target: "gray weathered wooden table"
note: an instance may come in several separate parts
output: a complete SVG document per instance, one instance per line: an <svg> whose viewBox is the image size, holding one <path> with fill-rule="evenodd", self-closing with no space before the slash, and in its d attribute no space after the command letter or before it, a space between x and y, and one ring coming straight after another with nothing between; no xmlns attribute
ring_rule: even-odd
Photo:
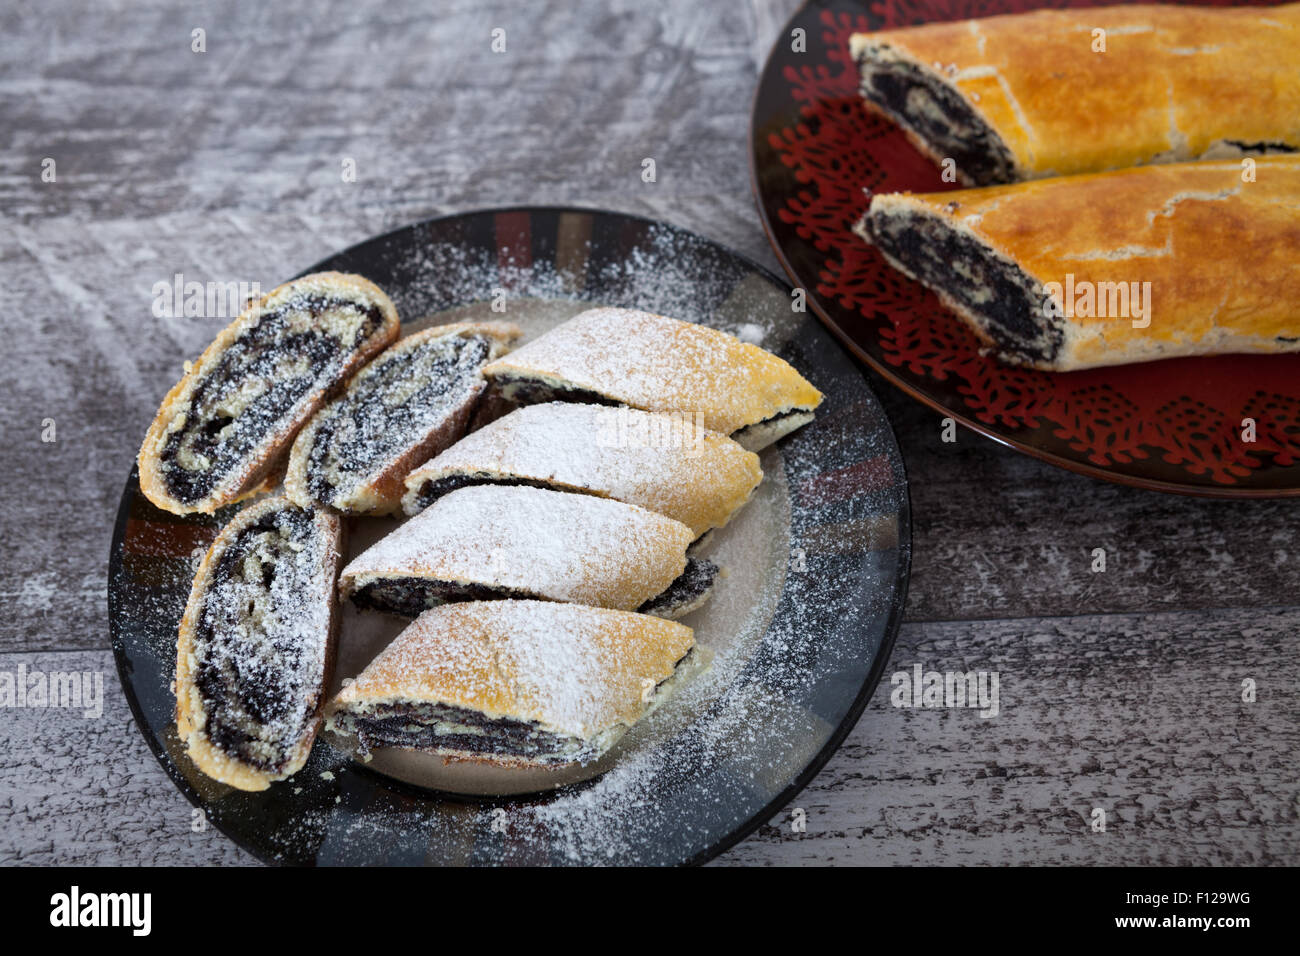
<svg viewBox="0 0 1300 956"><path fill-rule="evenodd" d="M190 812L133 729L107 647L104 567L120 489L160 397L223 321L154 319L151 288L178 273L199 281L247 278L269 286L331 252L376 233L429 215L511 203L576 203L646 214L697 230L775 268L750 197L746 151L748 108L755 77L794 0L622 2L322 2L297 15L274 4L8 3L0 17L0 298L6 311L3 368L0 668L102 671L107 705L97 721L66 710L0 710L0 863L241 863L252 859L216 832L191 833ZM916 547L907 618L888 670L998 670L1000 714L893 708L888 677L846 745L794 804L806 811L807 833L793 833L788 810L720 859L725 863L1300 863L1297 794L1300 551L1294 502L1224 503L1139 492L1064 473L964 432L956 444L941 443L939 418L872 377L897 429L911 479ZM641 159L656 158L657 183L641 181ZM1090 571L1095 547L1107 549L1107 571ZM491 51L493 29L506 30L506 53ZM356 161L355 183L340 176L345 157ZM1095 807L1107 813L1104 833L1091 827ZM55 420L55 442L42 441L45 419ZM194 52L194 29L204 29L206 52ZM1243 701L1244 679L1255 681L1256 700Z"/></svg>

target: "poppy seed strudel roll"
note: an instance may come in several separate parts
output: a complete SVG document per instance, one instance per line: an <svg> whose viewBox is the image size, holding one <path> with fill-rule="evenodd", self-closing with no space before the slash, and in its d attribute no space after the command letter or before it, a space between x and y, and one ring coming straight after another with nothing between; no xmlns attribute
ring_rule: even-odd
<svg viewBox="0 0 1300 956"><path fill-rule="evenodd" d="M146 497L158 507L174 513L209 512L268 488L299 428L338 390L353 372L399 336L399 320L393 303L377 286L360 276L321 272L294 280L271 291L223 330L165 398L138 454L139 482Z"/></svg>
<svg viewBox="0 0 1300 956"><path fill-rule="evenodd" d="M725 524L748 500L763 477L757 456L728 438L679 417L621 407L555 402L522 407L469 435L409 475L403 504L407 514L416 514L446 492L472 484L523 484L593 494L644 507L689 525L696 537Z"/></svg>
<svg viewBox="0 0 1300 956"><path fill-rule="evenodd" d="M483 485L461 488L442 497L350 562L341 575L340 590L357 605L412 618L437 603L504 598L537 598L633 611L664 593L689 568L686 551L694 536L685 524L635 506L603 498L523 486ZM655 607L664 615L697 602L701 587L707 594L717 570L711 563L690 558L700 569L713 572L692 578L697 582L690 595L678 591L673 608Z"/></svg>
<svg viewBox="0 0 1300 956"><path fill-rule="evenodd" d="M1213 7L1169 4L1038 11L966 21L938 23L853 35L849 48L860 72L860 91L866 102L892 119L937 163L952 159L960 183L981 185L1162 163L1300 150L1300 3L1277 6Z"/></svg>
<svg viewBox="0 0 1300 956"><path fill-rule="evenodd" d="M1217 161L1142 167L1099 174L943 193L877 195L854 231L878 247L892 265L931 288L1005 362L1059 371L1213 353L1271 353L1300 351L1300 258L1300 157L1261 157L1244 170L1242 161Z"/></svg>
<svg viewBox="0 0 1300 956"><path fill-rule="evenodd" d="M485 372L507 399L524 405L555 400L630 406L642 410L688 416L709 429L731 437L753 452L811 421L823 395L785 361L767 351L709 327L636 310L616 308L597 308L585 311L486 367Z"/></svg>
<svg viewBox="0 0 1300 956"><path fill-rule="evenodd" d="M480 372L486 363L506 352L520 331L512 325L491 322L456 324L431 328L404 338L374 359L352 378L343 394L319 410L297 436L291 452L284 485L289 498L304 506L323 506L349 515L390 513L399 509L406 476L415 467L462 437L487 383Z"/></svg>
<svg viewBox="0 0 1300 956"><path fill-rule="evenodd" d="M638 614L549 602L507 600L448 605L424 612L353 681L348 682L328 706L327 729L356 739L363 756L380 747L394 747L508 767L555 767L596 761L632 726L673 691L675 673L692 652L695 637L689 627Z"/></svg>
<svg viewBox="0 0 1300 956"><path fill-rule="evenodd" d="M175 684L177 731L195 765L209 777L243 790L261 790L296 773L306 761L321 721L323 698L333 664L336 617L335 585L341 552L341 521L328 513L300 508L277 496L250 504L224 527L205 556L196 575L179 630Z"/></svg>

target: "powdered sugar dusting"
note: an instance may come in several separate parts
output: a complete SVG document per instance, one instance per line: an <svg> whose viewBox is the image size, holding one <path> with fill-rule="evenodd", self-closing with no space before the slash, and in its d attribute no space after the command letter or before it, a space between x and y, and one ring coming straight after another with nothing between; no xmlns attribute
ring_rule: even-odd
<svg viewBox="0 0 1300 956"><path fill-rule="evenodd" d="M523 407L470 434L411 475L407 486L417 493L425 481L450 474L483 474L543 481L565 488L582 490L644 507L688 524L696 535L725 523L762 478L757 457L726 437L707 430L689 416L668 416L631 409L558 402Z"/></svg>
<svg viewBox="0 0 1300 956"><path fill-rule="evenodd" d="M504 796L478 807L434 791L505 794L544 790L563 780L464 775L463 768L420 769L395 775L432 789L423 800L398 787L390 792L350 767L348 755L319 741L307 768L282 787L302 787L289 819L270 827L254 810L213 819L273 856L327 863L444 861L662 863L701 854L756 814L805 769L842 718L888 628L906 550L906 499L889 425L850 360L811 316L793 310L789 291L708 242L676 230L604 214L590 214L590 221L620 230L615 244L602 239L578 250L573 272L544 262L499 262L497 249L468 249L493 227L490 213L475 221L475 239L440 242L461 230L422 225L345 260L373 277L397 300L406 329L463 320L507 319L533 338L593 304L634 308L707 324L779 353L827 395L815 422L761 454L765 477L748 505L711 537L704 553L725 569L710 604L683 620L695 629L703 669L684 680L670 700L636 724L597 769L607 771L580 787L521 799ZM339 678L356 674L401 628L393 618L357 612L344 602ZM363 542L394 523L369 519L353 522L354 535ZM844 483L880 461L887 471L878 485ZM822 475L838 475L839 495L818 492ZM154 598L146 592L134 614L154 617ZM504 289L505 313L494 308L494 291ZM167 637L148 634L165 655ZM334 771L337 780L321 783L321 769ZM155 611L175 621L160 597Z"/></svg>
<svg viewBox="0 0 1300 956"><path fill-rule="evenodd" d="M484 323L444 335L434 328L405 338L364 367L350 382L345 393L319 411L293 447L286 484L291 497L303 504L313 501L346 511L387 510L393 503L382 498L375 483L419 446L427 446L434 435L445 434L448 441L458 436L485 386L480 368L501 350L518 331L498 323Z"/></svg>
<svg viewBox="0 0 1300 956"><path fill-rule="evenodd" d="M446 605L426 612L401 634L339 698L344 703L379 693L394 699L430 699L486 711L491 716L506 716L536 721L544 727L587 740L599 733L634 723L646 708L645 680L655 685L670 676L677 661L688 652L693 640L689 627L645 616L550 602L512 600Z"/></svg>
<svg viewBox="0 0 1300 956"><path fill-rule="evenodd" d="M397 335L397 319L383 293L369 282L354 277L324 274L289 282L270 293L264 303L249 310L220 334L221 347L208 349L197 365L189 365L176 396L163 406L142 447L139 461L146 491L160 506L179 513L226 505L258 480L270 457L277 456L322 399L356 367Z"/></svg>
<svg viewBox="0 0 1300 956"><path fill-rule="evenodd" d="M486 376L500 380L509 375L532 374L588 389L637 408L668 412L699 412L707 428L728 434L793 408L814 408L821 396L784 361L758 347L711 328L639 310L598 308L582 312L565 324L484 368Z"/></svg>
<svg viewBox="0 0 1300 956"><path fill-rule="evenodd" d="M213 554L192 640L194 687L178 687L178 696L191 707L200 701L206 719L199 729L222 750L271 769L279 769L314 721L325 675L326 645L330 635L330 579L336 567L332 553L338 542L322 533L311 512L294 507L282 499L270 499L249 507L229 525Z"/></svg>
<svg viewBox="0 0 1300 956"><path fill-rule="evenodd" d="M762 453L763 480L750 503L712 537L705 553L727 571L708 606L682 620L692 626L707 668L684 681L670 700L631 729L591 784L541 801L508 799L482 809L471 824L443 812L395 813L381 827L425 834L420 839L456 846L468 829L480 843L504 817L510 843L489 851L489 858L533 862L648 863L679 859L677 846L706 846L755 811L755 794L791 780L821 748L836 711L815 717L797 703L815 684L841 669L858 682L897 600L895 572L899 511L906 506L901 484L886 483L886 492L823 514L805 504L792 514L789 485L869 460L893 461L897 454L887 421L853 365L810 315L792 312L789 295L760 275L719 263L716 251L670 228L651 227L644 243L585 283L542 262L525 269L449 246L418 247L400 268L430 278L409 288L413 308L439 311L436 322L493 317L488 305L494 287L509 289L507 317L524 328L526 342L585 309L587 302L634 307L720 328L770 350L794 343L793 365L827 395L815 422ZM823 522L867 520L881 514L881 532L863 531L859 541L835 543L835 532L819 536ZM434 784L455 790L515 792L509 781L496 777L480 787L463 779ZM340 846L357 846L370 829L363 825L338 840ZM439 301L442 289L453 290L458 299Z"/></svg>
<svg viewBox="0 0 1300 956"><path fill-rule="evenodd" d="M663 591L685 569L685 550L695 535L685 525L641 508L607 499L528 487L485 485L462 488L446 495L351 562L343 572L344 586L386 576L421 575L443 580L475 582L557 600L630 610Z"/></svg>

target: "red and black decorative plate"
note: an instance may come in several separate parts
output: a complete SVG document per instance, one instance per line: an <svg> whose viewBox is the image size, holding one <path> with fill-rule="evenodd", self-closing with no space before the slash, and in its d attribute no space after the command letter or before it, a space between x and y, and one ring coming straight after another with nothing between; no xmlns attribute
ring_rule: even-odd
<svg viewBox="0 0 1300 956"><path fill-rule="evenodd" d="M1168 492L1225 497L1300 496L1300 355L1198 357L1064 373L1013 368L980 354L978 341L928 290L894 270L849 229L869 203L865 191L944 191L939 169L913 147L897 127L862 106L847 46L853 32L1008 13L1045 6L1098 6L1106 4L1006 0L812 0L787 23L764 69L753 105L750 142L753 186L764 228L786 272L806 291L814 312L859 356L905 392L982 434L1054 464L1095 477ZM1244 419L1253 419L1255 441L1243 441Z"/></svg>

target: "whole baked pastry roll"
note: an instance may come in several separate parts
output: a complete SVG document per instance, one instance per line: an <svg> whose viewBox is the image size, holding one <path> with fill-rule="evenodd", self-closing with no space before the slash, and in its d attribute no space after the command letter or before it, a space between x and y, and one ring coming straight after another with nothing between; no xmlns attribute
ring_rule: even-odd
<svg viewBox="0 0 1300 956"><path fill-rule="evenodd" d="M1253 171L1243 170L1243 161L1216 161L1148 167L966 191L877 195L855 230L899 269L930 287L1004 362L1060 371L1209 353L1271 353L1300 351L1300 258L1300 156L1253 159Z"/></svg>
<svg viewBox="0 0 1300 956"><path fill-rule="evenodd" d="M360 606L411 618L439 603L482 599L537 598L625 610L642 609L665 616L677 616L695 608L707 597L718 569L710 562L685 555L694 535L686 525L645 509L608 499L523 486L484 485L461 488L442 497L350 562L340 578L341 593Z"/></svg>
<svg viewBox="0 0 1300 956"><path fill-rule="evenodd" d="M486 367L485 372L507 399L524 405L555 400L630 406L642 410L683 415L711 430L728 435L753 452L811 421L823 395L784 360L754 345L709 327L640 311L615 308L595 308L582 313Z"/></svg>
<svg viewBox="0 0 1300 956"><path fill-rule="evenodd" d="M505 352L520 330L501 322L442 325L408 336L379 355L352 378L344 394L320 409L293 442L284 487L289 498L302 506L323 506L349 515L390 513L399 509L406 476L416 466L462 437L487 383L480 372L485 364Z"/></svg>
<svg viewBox="0 0 1300 956"><path fill-rule="evenodd" d="M592 494L644 507L686 524L697 537L724 525L746 503L763 477L757 456L730 439L679 417L620 407L556 402L522 407L472 433L409 475L403 505L407 514L415 514L455 488L481 484L529 485Z"/></svg>
<svg viewBox="0 0 1300 956"><path fill-rule="evenodd" d="M271 487L297 431L355 370L399 336L399 321L393 302L376 286L361 276L321 272L286 283L259 299L222 331L166 397L147 434L138 457L140 487L156 507L175 513L209 512Z"/></svg>
<svg viewBox="0 0 1300 956"><path fill-rule="evenodd" d="M695 638L689 627L638 614L581 606L532 601L509 600L448 605L424 612L353 681L347 684L328 706L327 729L356 739L363 756L380 747L394 747L508 767L555 767L595 761L674 689L676 672L692 653Z"/></svg>
<svg viewBox="0 0 1300 956"><path fill-rule="evenodd" d="M336 622L335 585L341 554L341 521L328 513L300 508L280 496L247 505L220 533L199 566L179 629L175 683L178 734L195 765L207 776L242 790L261 790L296 773L306 761L321 722L324 696L334 661Z"/></svg>
<svg viewBox="0 0 1300 956"><path fill-rule="evenodd" d="M895 121L918 147L938 163L950 158L963 185L982 185L1143 165L1276 152L1300 152L1300 3L1279 6L1211 7L1168 4L1048 10L853 35L849 48L860 72L860 91L868 103Z"/></svg>

